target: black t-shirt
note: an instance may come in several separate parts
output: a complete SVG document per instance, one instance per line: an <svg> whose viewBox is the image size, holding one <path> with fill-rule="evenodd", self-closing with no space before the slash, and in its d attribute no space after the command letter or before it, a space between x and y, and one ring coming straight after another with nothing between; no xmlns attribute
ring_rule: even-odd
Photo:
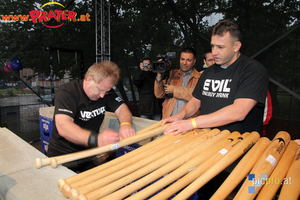
<svg viewBox="0 0 300 200"><path fill-rule="evenodd" d="M225 69L221 68L220 65L215 64L209 67L201 76L193 93L193 96L201 101L201 115L209 114L229 105L233 104L236 99L245 98L256 100L258 102L254 108L250 112L243 121L236 122L220 127L215 127L222 129L220 130L226 129L230 131L239 131L240 133L256 131L262 134L264 105L267 92L268 82L269 78L266 69L258 62L243 55L241 55L236 61Z"/></svg>
<svg viewBox="0 0 300 200"><path fill-rule="evenodd" d="M107 93L104 97L96 101L90 100L83 90L83 80L76 80L65 84L61 86L55 95L55 107L54 116L57 114L64 114L69 116L74 119L74 123L82 128L98 132L101 125L104 119L106 109L108 111L115 112L120 105L125 102L115 93L113 89ZM54 156L81 151L87 148L70 142L63 137L58 134L55 124L55 116L54 118L52 135L50 139L48 152L47 156Z"/></svg>

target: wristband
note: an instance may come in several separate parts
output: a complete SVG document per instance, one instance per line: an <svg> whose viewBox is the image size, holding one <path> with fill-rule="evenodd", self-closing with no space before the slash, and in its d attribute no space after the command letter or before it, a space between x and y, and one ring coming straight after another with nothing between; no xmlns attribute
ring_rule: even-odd
<svg viewBox="0 0 300 200"><path fill-rule="evenodd" d="M91 133L88 139L88 144L89 148L99 147L98 146L98 133L95 131L91 131Z"/></svg>
<svg viewBox="0 0 300 200"><path fill-rule="evenodd" d="M125 123L121 123L120 128L122 125L126 125L126 124L130 126L133 126L128 122L123 122Z"/></svg>
<svg viewBox="0 0 300 200"><path fill-rule="evenodd" d="M193 118L191 119L193 127L195 130L197 128L197 124L196 123L195 118Z"/></svg>

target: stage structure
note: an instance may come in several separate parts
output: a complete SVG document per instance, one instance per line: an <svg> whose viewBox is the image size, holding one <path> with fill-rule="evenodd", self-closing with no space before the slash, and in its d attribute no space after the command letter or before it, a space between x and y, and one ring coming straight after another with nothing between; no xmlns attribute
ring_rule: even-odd
<svg viewBox="0 0 300 200"><path fill-rule="evenodd" d="M110 60L111 55L110 46L110 4L109 0L96 0L95 3L95 18L96 24L95 22L96 42L96 62L98 62L106 60Z"/></svg>
<svg viewBox="0 0 300 200"><path fill-rule="evenodd" d="M73 53L74 53L75 59L75 64L78 65L78 55L80 55L80 59L79 57L80 63L79 62L80 72L80 78L83 79L84 75L84 65L83 50L75 49L70 49L53 47L49 47L49 51L50 67L50 72L51 90L51 97L52 107L54 104L54 99L55 95L54 86L54 72L53 59L53 55L55 51L57 54L57 61L59 65L60 63L60 52Z"/></svg>

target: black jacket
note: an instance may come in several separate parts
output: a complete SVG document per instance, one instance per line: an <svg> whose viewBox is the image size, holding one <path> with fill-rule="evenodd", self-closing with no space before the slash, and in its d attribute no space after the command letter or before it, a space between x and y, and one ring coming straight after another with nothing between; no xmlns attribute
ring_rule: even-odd
<svg viewBox="0 0 300 200"><path fill-rule="evenodd" d="M156 74L151 71L139 71L133 78L133 82L138 89L139 95L139 103L138 110L140 115L148 115L161 114L162 112L162 101L161 99L157 99L154 94L154 84L156 76Z"/></svg>

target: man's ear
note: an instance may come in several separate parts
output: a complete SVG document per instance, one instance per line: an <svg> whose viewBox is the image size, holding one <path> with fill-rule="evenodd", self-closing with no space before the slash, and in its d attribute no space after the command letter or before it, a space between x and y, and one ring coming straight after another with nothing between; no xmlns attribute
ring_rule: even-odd
<svg viewBox="0 0 300 200"><path fill-rule="evenodd" d="M86 79L89 84L91 81L93 81L93 78L90 76L89 75Z"/></svg>
<svg viewBox="0 0 300 200"><path fill-rule="evenodd" d="M236 41L234 45L234 52L238 52L240 49L242 45L243 44L239 41Z"/></svg>

